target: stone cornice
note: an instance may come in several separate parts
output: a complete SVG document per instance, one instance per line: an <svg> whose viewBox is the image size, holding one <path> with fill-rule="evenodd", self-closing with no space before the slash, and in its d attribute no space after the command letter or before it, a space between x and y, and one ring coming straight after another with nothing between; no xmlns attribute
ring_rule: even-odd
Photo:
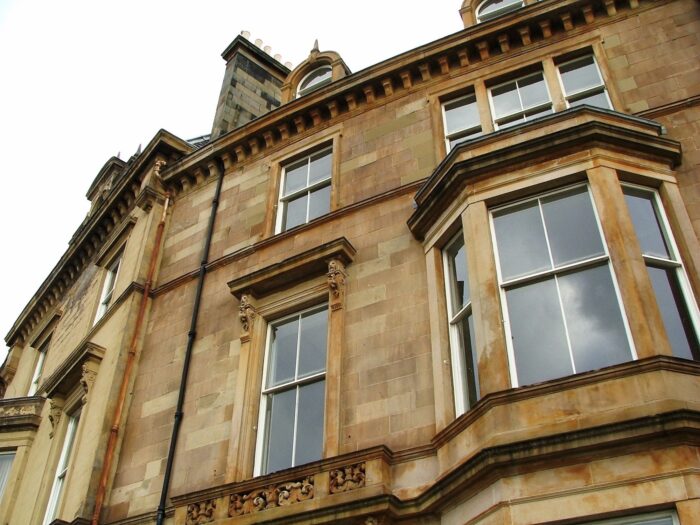
<svg viewBox="0 0 700 525"><path fill-rule="evenodd" d="M469 28L409 51L331 83L306 96L292 101L226 134L166 169L163 176L174 194L187 189L211 175L210 165L218 158L226 169L246 164L303 137L309 136L318 130L341 121L372 106L381 105L407 94L420 91L424 88L514 55L568 37L655 6L651 0L630 0L616 4L608 0L542 0L501 17Z"/></svg>
<svg viewBox="0 0 700 525"><path fill-rule="evenodd" d="M567 153L597 147L626 152L661 161L674 167L680 163L681 149L679 142L661 137L664 128L655 122L607 110L585 106L579 106L527 123L522 124L459 144L438 166L417 193L415 199L417 208L408 221L408 225L416 238L422 239L430 227L472 178L515 168L519 164L526 162L531 165L536 162L561 157Z"/></svg>
<svg viewBox="0 0 700 525"><path fill-rule="evenodd" d="M24 342L41 322L45 315L53 310L84 269L92 262L104 244L109 240L110 234L127 220L143 190L141 186L155 157L160 156L173 160L192 151L191 145L166 131L160 130L140 155L130 160L125 167L126 172L103 202L91 212L75 233L66 251L22 312L4 339L10 347L18 341Z"/></svg>
<svg viewBox="0 0 700 525"><path fill-rule="evenodd" d="M258 297L294 284L304 279L322 275L328 271L328 260L337 259L348 265L353 260L356 250L346 238L342 237L298 254L289 257L279 262L274 263L230 281L228 285L231 293L239 299L244 294L251 294Z"/></svg>
<svg viewBox="0 0 700 525"><path fill-rule="evenodd" d="M38 396L30 397L0 399L0 433L12 432L26 430L36 431L41 421L41 414L43 406L46 400L42 397Z"/></svg>
<svg viewBox="0 0 700 525"><path fill-rule="evenodd" d="M74 388L78 385L82 372L82 367L86 362L91 361L99 363L104 356L105 352L104 348L91 342L85 342L70 354L52 374L42 382L39 392L50 397L57 395L64 397Z"/></svg>

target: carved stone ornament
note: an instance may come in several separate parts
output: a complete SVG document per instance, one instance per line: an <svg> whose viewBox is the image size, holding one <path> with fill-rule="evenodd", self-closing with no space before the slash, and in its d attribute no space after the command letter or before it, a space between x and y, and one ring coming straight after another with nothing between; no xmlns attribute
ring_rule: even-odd
<svg viewBox="0 0 700 525"><path fill-rule="evenodd" d="M161 178L161 170L167 163L167 162L161 159L157 160L156 160L154 168L154 173L157 179L160 180Z"/></svg>
<svg viewBox="0 0 700 525"><path fill-rule="evenodd" d="M254 320L256 313L254 306L251 304L250 299L248 295L243 295L241 298L239 308L239 318L243 328L244 332L249 332Z"/></svg>
<svg viewBox="0 0 700 525"><path fill-rule="evenodd" d="M358 525L388 525L390 522L383 516L368 516L363 518L358 521Z"/></svg>
<svg viewBox="0 0 700 525"><path fill-rule="evenodd" d="M238 494L234 494L229 497L229 506L228 513L229 517L233 517L257 512L272 508L291 505L303 501L312 499L314 496L314 480L313 476L308 476L301 481L287 482L254 490L248 493Z"/></svg>
<svg viewBox="0 0 700 525"><path fill-rule="evenodd" d="M52 400L50 402L49 416L49 420L52 426L52 429L49 435L51 439L53 438L56 428L60 420L63 411L61 406Z"/></svg>
<svg viewBox="0 0 700 525"><path fill-rule="evenodd" d="M15 416L36 415L36 410L35 405L30 405L26 406L14 406L0 407L0 417Z"/></svg>
<svg viewBox="0 0 700 525"><path fill-rule="evenodd" d="M339 298L344 291L346 274L343 263L337 259L331 259L328 264L328 269L327 278L329 287L331 292L334 297Z"/></svg>
<svg viewBox="0 0 700 525"><path fill-rule="evenodd" d="M88 395L91 388L95 381L97 372L88 367L87 363L83 363L82 368L82 373L80 381L81 386L83 387L84 393L81 400L83 405L87 403Z"/></svg>
<svg viewBox="0 0 700 525"><path fill-rule="evenodd" d="M212 522L214 521L214 515L216 508L216 500L212 499L201 502L194 503L187 505L186 525L199 525Z"/></svg>
<svg viewBox="0 0 700 525"><path fill-rule="evenodd" d="M357 464L349 465L330 471L330 476L329 489L331 494L339 493L354 490L365 486L365 462Z"/></svg>

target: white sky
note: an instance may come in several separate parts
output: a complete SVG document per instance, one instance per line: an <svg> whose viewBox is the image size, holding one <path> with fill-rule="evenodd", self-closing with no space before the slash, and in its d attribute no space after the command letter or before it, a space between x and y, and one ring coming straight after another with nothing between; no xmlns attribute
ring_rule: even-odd
<svg viewBox="0 0 700 525"><path fill-rule="evenodd" d="M433 0L422 2L363 0L348 2L313 0L282 1L154 0L0 0L0 176L2 181L0 215L0 332L3 337L65 250L69 240L89 209L85 191L108 158L120 152L125 161L162 127L185 140L210 131L225 66L220 54L241 30L251 31L251 40L258 38L295 66L307 57L317 37L322 51L337 50L353 72L462 29L458 11L462 0ZM0 344L0 364L5 358L4 342Z"/></svg>

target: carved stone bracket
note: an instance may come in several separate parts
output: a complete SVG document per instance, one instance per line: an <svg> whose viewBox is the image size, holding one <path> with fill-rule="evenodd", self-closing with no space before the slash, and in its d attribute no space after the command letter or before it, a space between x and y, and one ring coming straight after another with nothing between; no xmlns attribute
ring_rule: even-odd
<svg viewBox="0 0 700 525"><path fill-rule="evenodd" d="M364 517L358 521L358 525L388 525L391 523L386 517L382 516L368 516Z"/></svg>
<svg viewBox="0 0 700 525"><path fill-rule="evenodd" d="M49 416L48 417L50 422L52 426L52 429L49 435L50 438L53 438L57 427L60 421L61 416L63 412L63 408L61 404L58 403L53 400L50 400Z"/></svg>
<svg viewBox="0 0 700 525"><path fill-rule="evenodd" d="M334 258L328 261L328 268L327 279L330 291L331 304L331 308L335 310L342 307L344 299L347 274L346 272L344 263L339 259Z"/></svg>
<svg viewBox="0 0 700 525"><path fill-rule="evenodd" d="M216 499L212 499L201 502L194 503L187 505L186 525L199 525L212 522L214 521L214 514L216 510Z"/></svg>
<svg viewBox="0 0 700 525"><path fill-rule="evenodd" d="M89 391L94 383L96 378L97 370L91 366L88 361L82 364L82 372L80 380L80 383L84 391L84 395L83 395L81 400L83 405L87 403Z"/></svg>
<svg viewBox="0 0 700 525"><path fill-rule="evenodd" d="M287 482L266 487L261 489L257 489L247 493L232 494L229 498L229 506L228 513L229 517L233 517L257 512L272 508L291 505L300 502L313 499L314 495L314 480L313 476L309 476L299 481Z"/></svg>
<svg viewBox="0 0 700 525"><path fill-rule="evenodd" d="M252 296L248 294L243 294L241 298L239 306L239 317L244 333L243 338L249 334L251 330L257 313L254 305Z"/></svg>
<svg viewBox="0 0 700 525"><path fill-rule="evenodd" d="M365 462L349 465L330 471L329 492L333 494L354 490L365 486Z"/></svg>

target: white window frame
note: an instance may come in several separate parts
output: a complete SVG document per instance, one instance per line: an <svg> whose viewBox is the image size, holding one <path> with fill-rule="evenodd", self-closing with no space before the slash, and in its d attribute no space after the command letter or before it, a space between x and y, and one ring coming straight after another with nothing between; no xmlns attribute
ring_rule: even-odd
<svg viewBox="0 0 700 525"><path fill-rule="evenodd" d="M607 240L605 236L594 200L588 183L570 185L538 194L489 209L489 220L501 301L501 306L505 331L511 381L514 388L520 386L516 369L515 352L511 334L511 326L506 296L507 289L515 286L548 278L554 278L558 275L575 270L597 267L607 265L610 273L615 295L620 312L631 355L631 360L636 361L638 357L618 283L609 253ZM574 190L581 187L585 187L590 200L603 247L604 254L572 263L542 271L525 276L521 276L505 281L502 276L493 213L504 209L521 205L527 202ZM567 327L565 322L564 326L567 342L567 349L572 365L572 375L577 373L571 350L571 344ZM545 239L549 250L549 238ZM546 224L543 220L543 225L546 234Z"/></svg>
<svg viewBox="0 0 700 525"><path fill-rule="evenodd" d="M1 501L11 473L13 464L16 457L16 451L14 450L4 451L0 451L0 457L12 457L5 471L0 471L0 501Z"/></svg>
<svg viewBox="0 0 700 525"><path fill-rule="evenodd" d="M443 127L445 134L446 151L449 153L452 148L451 141L453 140L464 139L464 141L480 136L484 133L480 117L476 125L451 132L448 132L447 111L447 107L458 103L461 101L471 99L477 110L477 114L479 114L476 93L473 92L456 98L444 101L441 105L443 123Z"/></svg>
<svg viewBox="0 0 700 525"><path fill-rule="evenodd" d="M480 14L485 4L486 4L492 0L483 0L478 6L475 11L475 15L478 23L480 23L494 19L524 7L525 3L524 0L515 0L512 4L508 4L486 15L485 17Z"/></svg>
<svg viewBox="0 0 700 525"><path fill-rule="evenodd" d="M51 341L51 336L49 335L42 343L39 347L34 371L30 385L27 394L27 398L35 395L38 389L45 362L46 355Z"/></svg>
<svg viewBox="0 0 700 525"><path fill-rule="evenodd" d="M99 304L93 324L95 324L104 316L112 302L117 281L123 257L123 251L121 251L113 260L107 268L107 273L103 285Z"/></svg>
<svg viewBox="0 0 700 525"><path fill-rule="evenodd" d="M674 237L671 228L668 218L658 192L654 189L648 187L630 183L623 183L622 187L633 189L650 195L659 221L663 238L670 253L671 258L667 259L642 253L645 265L668 269L675 269L676 276L697 339L700 339L700 309L694 295Z"/></svg>
<svg viewBox="0 0 700 525"><path fill-rule="evenodd" d="M322 65L315 68L310 71L299 81L297 89L296 98L302 97L332 82L332 66L328 65ZM305 81L313 74L321 70L326 70L329 74L328 78L324 78L316 84L312 86L304 88L303 86Z"/></svg>
<svg viewBox="0 0 700 525"><path fill-rule="evenodd" d="M599 93L604 93L609 107L603 109L614 109L598 63L593 53L589 53L584 55L558 63L556 68L558 80L568 108L570 108L572 99L577 100L581 98ZM579 90L568 94L560 71L561 67L587 59L591 57L600 82L599 85Z"/></svg>
<svg viewBox="0 0 700 525"><path fill-rule="evenodd" d="M473 406L468 403L470 382L473 382L475 399L474 404L480 397L480 387L478 373L478 362L475 348L469 349L472 355L474 372L473 378L468 377L466 359L466 350L457 325L469 316L473 316L470 289L470 301L458 311L454 312L453 300L456 291L452 281L450 257L449 251L458 241L461 236L466 251L466 244L463 237L463 230L461 230L446 244L442 251L444 274L444 282L447 304L449 331L450 355L451 355L455 410L457 418Z"/></svg>
<svg viewBox="0 0 700 525"><path fill-rule="evenodd" d="M500 130L503 122L508 122L514 117L519 115L524 117L524 121L515 123L514 125L530 121L529 113L536 113L544 110L547 108L554 112L552 97L547 82L547 78L543 69L519 76L503 82L493 85L488 88L488 96L492 119L494 126L494 130ZM541 104L524 108L518 82L528 79L537 75L541 76L547 93L548 101ZM520 103L521 109L502 116L497 118L496 109L493 98L492 91L500 87L512 83L516 83L516 90Z"/></svg>
<svg viewBox="0 0 700 525"><path fill-rule="evenodd" d="M49 498L43 522L43 525L49 525L56 518L58 513L60 500L65 488L67 474L71 463L77 430L81 414L81 408L69 415L60 455L55 473Z"/></svg>
<svg viewBox="0 0 700 525"><path fill-rule="evenodd" d="M644 525L654 520L666 518L671 518L672 525L680 525L678 517L675 511L669 510L645 514L616 518L593 521L594 522L587 522L583 525Z"/></svg>
<svg viewBox="0 0 700 525"><path fill-rule="evenodd" d="M328 367L326 362L322 371L299 379L295 379L266 389L269 370L269 363L272 346L272 331L275 325L281 324L291 319L300 318L305 314L326 311L329 315L329 306L326 302L291 313L268 323L267 327L262 379L254 464L254 476L265 475L266 463L265 453L268 440L267 430L267 410L272 395L281 392L317 382L326 380ZM292 452L292 461L294 461L296 450L296 424L298 417L298 395L295 406L294 427L294 440ZM296 366L298 372L299 358L299 339L301 335L301 329L297 337L297 356ZM325 410L325 399L323 419L325 428L326 415ZM299 466L292 464L289 468ZM326 352L326 361L329 356ZM329 319L327 319L327 329Z"/></svg>
<svg viewBox="0 0 700 525"><path fill-rule="evenodd" d="M329 186L332 193L333 163L333 148L331 144L330 146L315 150L295 160L283 165L280 180L278 200L278 206L275 227L275 233L281 233L292 228L283 227L286 221L287 211L287 203L292 200L306 193L310 197L310 192ZM298 167L303 161L307 163L307 186L294 191L288 195L284 195L284 188L287 176L287 172L290 167ZM331 169L328 177L308 185L308 177L310 170L311 158L317 156L324 155L329 153L331 157ZM301 226L310 222L309 216L310 200L307 200L306 215L306 219L304 223L291 227L294 228ZM331 197L329 197L329 213L331 210Z"/></svg>

